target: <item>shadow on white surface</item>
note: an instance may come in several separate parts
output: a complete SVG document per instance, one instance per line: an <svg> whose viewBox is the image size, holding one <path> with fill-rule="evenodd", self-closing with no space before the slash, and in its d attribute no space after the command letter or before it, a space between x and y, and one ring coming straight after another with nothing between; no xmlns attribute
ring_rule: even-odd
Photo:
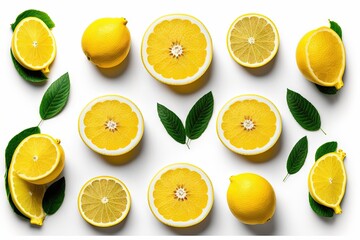
<svg viewBox="0 0 360 240"><path fill-rule="evenodd" d="M114 226L105 228L97 227L93 226L89 224L88 223L90 229L91 228L100 235L115 235L124 229L128 220L128 219L130 216L129 215L131 215L131 208L130 211L128 215L124 220L118 224Z"/></svg>
<svg viewBox="0 0 360 240"><path fill-rule="evenodd" d="M245 226L244 228L249 234L254 235L275 235L277 234L278 224L278 220L276 212L275 213L271 220L268 222L264 224L258 225L249 225L243 224ZM242 224L242 223L239 222L239 224Z"/></svg>
<svg viewBox="0 0 360 240"><path fill-rule="evenodd" d="M269 74L275 66L277 61L278 55L278 53L272 60L265 65L257 68L252 68L244 67L239 64L238 63L239 67L244 68L246 71L255 76L263 76ZM280 52L280 49L279 50Z"/></svg>

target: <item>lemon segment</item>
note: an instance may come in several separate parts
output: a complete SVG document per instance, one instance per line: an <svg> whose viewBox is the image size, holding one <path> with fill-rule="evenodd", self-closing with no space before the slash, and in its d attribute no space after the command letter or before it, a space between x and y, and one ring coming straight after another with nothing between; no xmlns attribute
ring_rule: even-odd
<svg viewBox="0 0 360 240"><path fill-rule="evenodd" d="M345 168L343 162L346 155L342 150L338 150L337 152L329 153L323 156L317 160L311 169L309 174L308 181L309 191L314 200L320 204L330 208L334 209L336 215L342 213L341 209L340 204L344 196L346 189L346 182L347 180Z"/></svg>
<svg viewBox="0 0 360 240"><path fill-rule="evenodd" d="M14 170L21 179L34 184L45 184L49 183L58 177L64 168L65 160L64 151L60 145L60 141L55 139L48 135L44 134L33 134L22 141L18 146L13 155L12 162L14 166Z"/></svg>
<svg viewBox="0 0 360 240"><path fill-rule="evenodd" d="M333 30L328 27L321 27L305 34L298 44L296 51L296 60L299 69L306 79L318 85L329 87L333 86L337 89L340 89L343 85L342 79L345 69L345 49L341 39Z"/></svg>
<svg viewBox="0 0 360 240"><path fill-rule="evenodd" d="M177 163L165 167L156 174L150 183L148 191L148 201L150 209L156 218L161 222L169 226L176 227L187 227L195 225L204 220L211 210L214 200L212 183L207 175L199 167L185 163Z"/></svg>
<svg viewBox="0 0 360 240"><path fill-rule="evenodd" d="M233 152L244 155L256 155L265 152L275 145L280 136L282 129L282 125L280 113L274 104L269 100L261 96L250 94L246 94L235 97L226 103L220 111L217 120L217 134L222 143Z"/></svg>
<svg viewBox="0 0 360 240"><path fill-rule="evenodd" d="M152 23L144 34L142 42L141 51L142 62L149 73L156 79L166 84L173 85L187 85L196 81L204 74L210 65L213 51L212 46L212 41L209 33L204 25L197 19L189 15L177 14L172 14L161 17Z"/></svg>
<svg viewBox="0 0 360 240"><path fill-rule="evenodd" d="M78 196L78 209L83 219L93 226L102 227L110 227L120 223L124 220L130 211L131 199L130 194L125 184L117 178L109 176L101 176L90 179L81 189Z"/></svg>
<svg viewBox="0 0 360 240"><path fill-rule="evenodd" d="M248 13L240 16L233 22L228 31L227 38L227 44L228 50L232 58L238 63L243 66L253 68L260 67L271 61L277 53L280 43L278 31L274 23L267 17L263 15L255 13Z"/></svg>
<svg viewBox="0 0 360 240"><path fill-rule="evenodd" d="M30 223L32 224L41 226L45 217L45 213L42 207L42 202L46 189L45 185L36 185L28 182L20 178L16 173L14 169L14 165L15 164L11 163L8 174L8 178L9 188L11 195L13 201L16 207L22 214L30 219Z"/></svg>
<svg viewBox="0 0 360 240"><path fill-rule="evenodd" d="M137 146L143 136L144 128L144 121L141 113L138 107L131 101L119 95L106 95L96 98L87 104L80 114L78 124L80 136L84 142L89 148L98 153L107 156L118 156L129 152Z"/></svg>
<svg viewBox="0 0 360 240"><path fill-rule="evenodd" d="M16 60L24 67L30 70L36 71L41 70L45 73L49 72L49 67L54 60L56 55L56 46L55 39L50 29L46 25L43 21L35 17L28 17L21 20L14 30L11 49Z"/></svg>

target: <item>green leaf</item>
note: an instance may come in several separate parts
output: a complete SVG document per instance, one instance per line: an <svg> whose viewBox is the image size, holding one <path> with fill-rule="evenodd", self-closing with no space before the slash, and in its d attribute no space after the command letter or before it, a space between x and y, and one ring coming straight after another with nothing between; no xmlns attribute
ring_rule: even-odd
<svg viewBox="0 0 360 240"><path fill-rule="evenodd" d="M206 129L211 118L213 113L214 101L213 96L211 90L210 92L206 94L197 101L192 108L188 114L186 119L185 128L186 134L189 139L195 139L199 138Z"/></svg>
<svg viewBox="0 0 360 240"><path fill-rule="evenodd" d="M65 177L62 177L47 188L43 199L42 206L46 214L49 215L54 214L61 206L63 202L65 195Z"/></svg>
<svg viewBox="0 0 360 240"><path fill-rule="evenodd" d="M46 75L41 71L32 71L25 68L17 62L10 48L10 54L15 68L19 74L24 80L34 83L39 83L43 82L48 79Z"/></svg>
<svg viewBox="0 0 360 240"><path fill-rule="evenodd" d="M49 119L52 118L60 113L65 106L68 100L70 92L70 82L69 75L70 74L66 73L63 75L49 86L42 99L40 106L40 115L43 120Z"/></svg>
<svg viewBox="0 0 360 240"><path fill-rule="evenodd" d="M19 216L25 219L29 219L21 213L16 207L12 199L9 187L8 180L8 171L6 171L5 175L4 179L5 177L5 186L7 198L10 205L14 212Z"/></svg>
<svg viewBox="0 0 360 240"><path fill-rule="evenodd" d="M157 106L157 110L159 118L169 135L176 141L182 144L185 144L186 138L185 129L183 124L177 115L173 112L164 106L158 103Z"/></svg>
<svg viewBox="0 0 360 240"><path fill-rule="evenodd" d="M7 146L5 151L5 155L6 169L8 170L9 167L15 150L22 140L31 135L34 134L40 133L40 128L36 126L36 127L27 128L16 135L10 140Z"/></svg>
<svg viewBox="0 0 360 240"><path fill-rule="evenodd" d="M315 161L316 161L324 155L328 153L335 152L336 152L338 144L334 141L330 142L328 142L320 146L317 150L315 156Z"/></svg>
<svg viewBox="0 0 360 240"><path fill-rule="evenodd" d="M337 33L340 38L341 40L342 38L342 30L338 23L337 23L334 21L329 20L330 26L331 29Z"/></svg>
<svg viewBox="0 0 360 240"><path fill-rule="evenodd" d="M305 136L299 140L294 146L289 155L287 161L287 169L288 175L284 178L284 182L290 174L294 174L298 172L301 169L305 162L307 156L308 150L308 141L306 136Z"/></svg>
<svg viewBox="0 0 360 240"><path fill-rule="evenodd" d="M323 217L333 217L334 213L334 210L325 206L322 205L316 202L309 193L309 202L312 209L318 216Z"/></svg>
<svg viewBox="0 0 360 240"><path fill-rule="evenodd" d="M49 29L51 29L56 26L47 13L37 10L31 9L25 11L20 14L19 14L14 23L11 24L11 27L13 31L20 21L27 17L35 17L40 19L46 24Z"/></svg>
<svg viewBox="0 0 360 240"><path fill-rule="evenodd" d="M337 93L339 91L334 87L328 87L322 86L315 84L315 85L319 91L325 94L329 95L333 95Z"/></svg>
<svg viewBox="0 0 360 240"><path fill-rule="evenodd" d="M287 89L287 103L290 110L290 111L297 122L305 129L311 131L315 131L320 129L321 127L321 121L320 116L316 108L306 99L298 93L295 92L289 89Z"/></svg>

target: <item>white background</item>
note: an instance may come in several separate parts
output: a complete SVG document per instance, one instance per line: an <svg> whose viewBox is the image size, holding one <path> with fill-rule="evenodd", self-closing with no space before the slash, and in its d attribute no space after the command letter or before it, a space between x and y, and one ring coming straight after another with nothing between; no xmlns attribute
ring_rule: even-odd
<svg viewBox="0 0 360 240"><path fill-rule="evenodd" d="M0 231L2 236L83 235L249 235L305 235L309 236L326 235L353 235L357 232L360 196L357 185L360 181L358 152L359 116L359 51L360 35L358 31L358 8L355 1L306 0L296 1L280 0L222 1L178 0L127 1L93 0L83 1L13 0L0 3L0 65L1 83L0 152L2 157L9 140L23 129L37 125L40 119L38 109L43 94L49 85L64 73L69 72L71 80L71 92L69 101L62 114L41 124L42 132L61 139L66 155L66 166L64 172L67 183L65 202L55 215L47 217L41 228L31 226L13 213L6 199L3 178L0 183L0 208L1 218ZM193 15L203 22L212 36L214 51L208 82L198 91L188 94L179 94L153 79L143 67L140 55L140 47L143 34L151 22L161 16L170 13L185 13ZM128 97L138 105L145 119L145 132L140 153L137 158L125 165L114 167L87 148L80 138L77 129L77 119L82 108L92 99L103 94L118 94ZM215 126L217 114L221 108L230 98L243 93L256 93L271 99L279 108L283 122L283 130L278 153L267 162L258 164L250 162L243 157L234 154L224 147L217 136ZM156 220L150 211L147 202L147 187L153 175L162 167L174 162L189 162L202 168L211 177L215 192L215 203L210 216L201 224L190 229L176 229L167 227ZM347 56L347 64L344 88L335 96L324 96L310 83L303 78L297 68L295 60L295 50L298 42L305 33L315 28L328 24L328 18L341 24ZM14 69L9 53L12 32L10 26L18 14L30 8L46 11L56 24L53 32L59 48L46 85L34 85L23 80ZM281 43L279 51L272 67L261 72L248 70L235 63L228 54L225 41L228 28L235 18L247 12L258 12L270 17L278 28ZM315 151L322 143L335 140L347 154L345 164L348 176L347 193L342 203L343 213L330 219L322 219L313 213L308 202L307 175L314 161ZM77 195L82 185L91 178L99 175L113 175L124 181L132 195L132 207L126 221L117 227L109 229L98 229L87 224L77 211ZM81 36L88 24L99 17L126 17L132 38L131 49L128 59L122 68L112 73L100 71L88 62L81 49ZM230 176L243 172L255 172L267 178L274 188L277 196L277 206L274 218L267 225L255 226L243 225L232 216L226 202L226 193ZM195 101L211 89L215 100L214 114L206 131L198 140L192 141L190 150L171 139L163 128L156 111L156 102L162 103L174 111L184 120L188 111ZM289 112L286 102L286 88L298 91L317 107L322 118L322 128L328 133L306 131L297 124ZM304 135L308 135L309 151L307 160L301 171L283 183L282 179L286 174L286 159L293 145ZM0 173L4 173L4 164L0 165Z"/></svg>

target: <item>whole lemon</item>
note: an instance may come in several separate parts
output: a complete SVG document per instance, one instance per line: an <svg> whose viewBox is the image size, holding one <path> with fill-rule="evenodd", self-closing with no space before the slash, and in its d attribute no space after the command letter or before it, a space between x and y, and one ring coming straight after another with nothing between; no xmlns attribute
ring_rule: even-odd
<svg viewBox="0 0 360 240"><path fill-rule="evenodd" d="M83 34L82 39L82 47L83 51L89 60L96 65L101 68L109 68L114 67L118 65L125 59L129 52L130 48L130 43L131 39L129 29L126 27L127 21L125 18L100 18L91 23L86 29Z"/></svg>
<svg viewBox="0 0 360 240"><path fill-rule="evenodd" d="M275 193L270 183L264 178L256 174L250 173L245 173L230 177L230 184L227 193L227 199L228 205L231 211L236 218L243 223L252 225L259 224L263 224L269 221L272 217L275 211L276 205L276 198Z"/></svg>

